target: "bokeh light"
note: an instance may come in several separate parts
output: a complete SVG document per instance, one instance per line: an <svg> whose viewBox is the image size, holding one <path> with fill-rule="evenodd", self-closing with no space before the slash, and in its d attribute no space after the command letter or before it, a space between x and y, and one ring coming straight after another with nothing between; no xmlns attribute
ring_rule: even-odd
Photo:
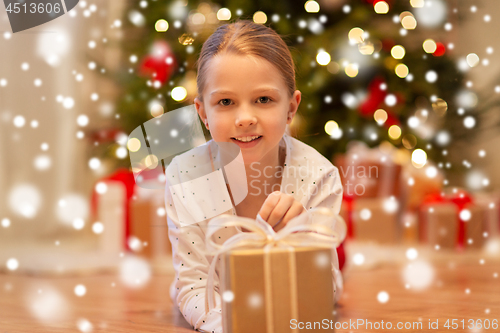
<svg viewBox="0 0 500 333"><path fill-rule="evenodd" d="M127 147L131 152L137 152L141 147L141 143L139 139L135 138L131 138L128 140Z"/></svg>
<svg viewBox="0 0 500 333"><path fill-rule="evenodd" d="M183 86L180 86L173 88L171 92L171 96L175 101L180 102L184 100L187 96L187 92L186 88L182 87Z"/></svg>
<svg viewBox="0 0 500 333"><path fill-rule="evenodd" d="M359 213L359 217L363 220L369 220L371 218L372 214L370 210L366 208L363 208Z"/></svg>
<svg viewBox="0 0 500 333"><path fill-rule="evenodd" d="M338 128L333 129L332 134L331 132L330 138L337 140L341 138L343 134L343 132L341 128L337 127Z"/></svg>
<svg viewBox="0 0 500 333"><path fill-rule="evenodd" d="M392 57L395 59L402 59L405 55L405 49L404 47L400 45L395 45L397 46L392 47L391 52Z"/></svg>
<svg viewBox="0 0 500 333"><path fill-rule="evenodd" d="M77 326L81 333L88 333L93 332L93 326L91 322L84 318L80 318L77 322Z"/></svg>
<svg viewBox="0 0 500 333"><path fill-rule="evenodd" d="M11 225L11 223L10 219L6 218L3 218L1 221L1 223L2 227L7 228Z"/></svg>
<svg viewBox="0 0 500 333"><path fill-rule="evenodd" d="M466 58L467 64L471 67L475 67L479 64L480 60L477 54L473 53L469 53Z"/></svg>
<svg viewBox="0 0 500 333"><path fill-rule="evenodd" d="M47 155L39 155L35 157L34 161L34 165L37 170L47 170L51 167L52 163L52 159Z"/></svg>
<svg viewBox="0 0 500 333"><path fill-rule="evenodd" d="M429 178L434 178L438 175L438 171L436 167L434 166L428 166L425 171L426 176Z"/></svg>
<svg viewBox="0 0 500 333"><path fill-rule="evenodd" d="M433 71L434 70L430 70L426 72L425 77L425 78L427 82L432 83L436 82L438 78L438 76L437 72Z"/></svg>
<svg viewBox="0 0 500 333"><path fill-rule="evenodd" d="M358 27L355 27L350 30L348 34L348 37L351 44L357 44L362 43L364 42L363 33L364 35L364 30Z"/></svg>
<svg viewBox="0 0 500 333"><path fill-rule="evenodd" d="M475 118L471 116L468 116L464 118L463 123L465 127L469 129L474 127L476 123L476 122Z"/></svg>
<svg viewBox="0 0 500 333"><path fill-rule="evenodd" d="M379 1L375 3L374 8L375 12L378 14L387 14L389 10L389 6L387 2L383 1Z"/></svg>
<svg viewBox="0 0 500 333"><path fill-rule="evenodd" d="M409 127L414 129L418 127L420 124L420 120L419 118L415 116L412 116L408 118L407 123Z"/></svg>
<svg viewBox="0 0 500 333"><path fill-rule="evenodd" d="M96 234L101 234L104 230L104 225L100 222L96 222L92 224L92 231Z"/></svg>
<svg viewBox="0 0 500 333"><path fill-rule="evenodd" d="M378 124L382 124L385 123L388 118L388 115L386 111L382 109L378 109L374 114L374 119Z"/></svg>
<svg viewBox="0 0 500 333"><path fill-rule="evenodd" d="M406 266L406 267L403 271L403 281L408 284L411 289L418 290L423 290L429 287L432 283L434 279L434 270L432 266L428 263L424 261L416 261Z"/></svg>
<svg viewBox="0 0 500 333"><path fill-rule="evenodd" d="M71 193L63 196L58 202L56 209L56 214L59 220L67 225L71 225L76 219L86 219L89 214L89 207L87 199L83 195Z"/></svg>
<svg viewBox="0 0 500 333"><path fill-rule="evenodd" d="M431 54L435 52L437 48L437 46L436 42L432 39L426 39L423 43L423 48L425 52Z"/></svg>
<svg viewBox="0 0 500 333"><path fill-rule="evenodd" d="M26 122L25 118L22 116L19 115L15 117L14 118L13 122L14 126L20 128L24 126Z"/></svg>
<svg viewBox="0 0 500 333"><path fill-rule="evenodd" d="M408 76L409 72L409 71L408 67L404 64L398 64L395 68L395 72L397 76L401 78L405 78Z"/></svg>
<svg viewBox="0 0 500 333"><path fill-rule="evenodd" d="M324 127L325 132L329 135L333 135L332 134L335 130L339 128L338 123L332 120L331 120L327 122Z"/></svg>
<svg viewBox="0 0 500 333"><path fill-rule="evenodd" d="M409 134L405 134L402 140L402 143L405 148L411 150L409 149L413 149L416 146L417 142L415 135L408 133Z"/></svg>
<svg viewBox="0 0 500 333"><path fill-rule="evenodd" d="M322 50L320 50L317 55L316 58L316 60L320 65L325 66L329 64L331 60L331 58L330 54Z"/></svg>
<svg viewBox="0 0 500 333"><path fill-rule="evenodd" d="M353 258L353 263L358 266L362 265L365 261L365 256L361 253L357 253L353 255L352 260Z"/></svg>
<svg viewBox="0 0 500 333"><path fill-rule="evenodd" d="M157 101L152 101L149 105L150 112L153 117L159 117L163 115L164 113L164 109L162 105Z"/></svg>
<svg viewBox="0 0 500 333"><path fill-rule="evenodd" d="M54 322L64 321L68 320L70 306L69 304L62 294L55 288L49 285L42 285L38 284L36 288L32 286L25 290L24 289L25 297L25 301L32 316L41 322L47 325L53 325Z"/></svg>
<svg viewBox="0 0 500 333"><path fill-rule="evenodd" d="M396 125L393 125L389 127L388 132L389 137L394 140L399 139L402 133L402 132L400 127Z"/></svg>
<svg viewBox="0 0 500 333"><path fill-rule="evenodd" d="M128 153L127 149L124 147L118 147L115 152L115 156L120 159L125 159L123 158L127 157Z"/></svg>
<svg viewBox="0 0 500 333"><path fill-rule="evenodd" d="M448 109L448 105L446 101L440 98L439 98L434 102L432 103L432 107L434 111L437 115L441 117L445 115Z"/></svg>
<svg viewBox="0 0 500 333"><path fill-rule="evenodd" d="M155 26L155 30L158 32L164 32L168 30L169 26L168 22L167 21L163 19L160 19L156 21Z"/></svg>
<svg viewBox="0 0 500 333"><path fill-rule="evenodd" d="M146 260L139 257L133 256L126 256L120 264L119 271L121 281L127 286L131 288L140 288L144 286L150 279L151 275L151 268L149 264Z"/></svg>
<svg viewBox="0 0 500 333"><path fill-rule="evenodd" d="M366 55L370 55L374 53L375 47L373 43L369 42L364 42L366 43L358 44L358 49L361 54Z"/></svg>
<svg viewBox="0 0 500 333"><path fill-rule="evenodd" d="M222 295L222 300L223 298L224 302L229 303L233 301L234 299L234 293L230 290L225 290Z"/></svg>
<svg viewBox="0 0 500 333"><path fill-rule="evenodd" d="M316 1L310 0L306 2L304 6L306 11L309 13L315 13L319 12L320 8L319 4Z"/></svg>
<svg viewBox="0 0 500 333"><path fill-rule="evenodd" d="M267 16L264 12L260 11L258 11L254 13L253 17L253 21L256 23L261 24L265 24L267 21Z"/></svg>
<svg viewBox="0 0 500 333"><path fill-rule="evenodd" d="M389 299L389 295L386 291L382 291L377 294L377 300L381 303L387 303Z"/></svg>
<svg viewBox="0 0 500 333"><path fill-rule="evenodd" d="M30 184L19 184L12 188L9 194L9 204L12 211L21 216L29 219L34 218L37 214L41 206L42 202L42 197L40 191L34 186Z"/></svg>
<svg viewBox="0 0 500 333"><path fill-rule="evenodd" d="M409 248L406 252L406 257L410 260L415 260L418 256L418 251L414 248Z"/></svg>
<svg viewBox="0 0 500 333"><path fill-rule="evenodd" d="M451 140L451 136L450 135L447 131L443 130L439 132L438 132L436 136L436 143L441 146L445 146L449 144Z"/></svg>
<svg viewBox="0 0 500 333"><path fill-rule="evenodd" d="M101 163L100 159L94 157L90 159L88 163L89 167L93 170L97 170L101 167Z"/></svg>
<svg viewBox="0 0 500 333"><path fill-rule="evenodd" d="M206 19L205 15L202 13L194 13L191 17L191 22L195 25L201 25L205 23Z"/></svg>
<svg viewBox="0 0 500 333"><path fill-rule="evenodd" d="M345 74L348 76L352 78L357 76L359 72L359 66L356 64L348 64L345 68Z"/></svg>
<svg viewBox="0 0 500 333"><path fill-rule="evenodd" d="M391 106L391 107L396 105L397 101L397 97L393 94L389 94L385 97L384 101L386 105Z"/></svg>
<svg viewBox="0 0 500 333"><path fill-rule="evenodd" d="M7 260L6 265L7 269L12 271L17 270L18 266L19 268L19 263L17 259L15 258L11 258Z"/></svg>
<svg viewBox="0 0 500 333"><path fill-rule="evenodd" d="M383 207L382 207L385 212L389 214L395 214L399 206L399 203L394 196L391 196L391 197L384 199L383 203Z"/></svg>
<svg viewBox="0 0 500 333"><path fill-rule="evenodd" d="M75 295L79 297L81 297L85 295L87 290L85 286L81 284L75 286L74 291Z"/></svg>
<svg viewBox="0 0 500 333"><path fill-rule="evenodd" d="M416 28L417 24L417 22L415 18L411 12L410 12L407 11L400 14L400 22L404 29L408 30L412 30Z"/></svg>
<svg viewBox="0 0 500 333"><path fill-rule="evenodd" d="M148 168L153 169L157 167L159 161L157 156L153 154L149 154L151 155L146 156L144 160L144 163Z"/></svg>
<svg viewBox="0 0 500 333"><path fill-rule="evenodd" d="M217 15L218 20L225 21L230 20L231 16L231 11L227 8L222 8L218 10Z"/></svg>
<svg viewBox="0 0 500 333"><path fill-rule="evenodd" d="M424 0L410 0L410 2L411 6L415 8L419 8L423 7L425 3Z"/></svg>
<svg viewBox="0 0 500 333"><path fill-rule="evenodd" d="M415 149L412 153L412 158L411 156L412 164L417 168L421 168L426 164L427 160L427 155L425 151L421 149Z"/></svg>

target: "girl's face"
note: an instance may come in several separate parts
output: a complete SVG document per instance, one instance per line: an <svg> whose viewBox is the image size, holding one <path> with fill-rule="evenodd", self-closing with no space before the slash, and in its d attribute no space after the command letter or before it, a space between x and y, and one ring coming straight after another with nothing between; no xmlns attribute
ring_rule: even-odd
<svg viewBox="0 0 500 333"><path fill-rule="evenodd" d="M301 98L301 93L297 89L291 98L285 83L278 70L268 61L259 57L224 54L213 57L210 61L207 72L206 86L203 92L203 102L195 98L195 106L202 120L208 122L207 126L214 141L219 142L232 142L240 146L245 164L260 162L272 161L273 152L278 153L278 145L286 129L286 124L290 124L298 108ZM261 137L247 144L234 139L260 136Z"/></svg>

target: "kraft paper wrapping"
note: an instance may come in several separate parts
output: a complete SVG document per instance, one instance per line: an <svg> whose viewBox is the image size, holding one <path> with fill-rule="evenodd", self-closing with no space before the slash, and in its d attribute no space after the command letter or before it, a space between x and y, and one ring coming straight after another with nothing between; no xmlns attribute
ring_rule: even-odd
<svg viewBox="0 0 500 333"><path fill-rule="evenodd" d="M441 204L424 205L421 211L421 217L419 227L420 237L423 242L433 246L437 245L441 248L446 249L452 249L457 247L458 241L458 230L459 226L458 209L456 205L452 203L439 203ZM484 244L485 240L483 236L483 210L480 206L474 205L470 205L466 207L471 213L471 217L465 224L465 238L464 243L466 248L479 248Z"/></svg>
<svg viewBox="0 0 500 333"><path fill-rule="evenodd" d="M496 237L500 236L500 211L498 207L500 206L500 193L496 192L491 193L474 193L474 203L481 207L483 210L483 226L488 235L489 238Z"/></svg>
<svg viewBox="0 0 500 333"><path fill-rule="evenodd" d="M419 241L418 217L418 213L410 211L406 211L402 216L402 243L406 245L416 245Z"/></svg>
<svg viewBox="0 0 500 333"><path fill-rule="evenodd" d="M222 295L227 291L231 291L235 298L229 302L222 300L223 328L224 333L251 333L260 332L273 333L298 332L298 329L291 330L290 320L295 319L300 322L315 321L320 322L324 319L334 320L333 280L331 262L331 248L304 247L286 248L275 247L270 250L266 258L264 249L233 250L224 254L221 259L222 263L221 286Z"/></svg>
<svg viewBox="0 0 500 333"><path fill-rule="evenodd" d="M389 199L375 198L361 198L354 201L353 206L353 232L355 240L364 241L371 241L382 244L393 244L398 242L401 238L401 231L399 227L397 211L389 212L384 209L384 201ZM361 218L361 214L364 209L368 209L370 213L369 218L365 220Z"/></svg>
<svg viewBox="0 0 500 333"><path fill-rule="evenodd" d="M209 270L206 287L205 310L207 314L216 306L215 290L216 266L220 266L219 273L223 310L223 318L224 332L290 332L290 319L305 320L310 317L324 319L332 318L334 300L333 285L340 286L341 281L336 249L345 238L347 230L344 220L331 209L324 207L316 207L290 220L283 229L277 232L266 222L258 218L256 220L224 214L211 220L205 237L208 250L214 254ZM220 244L213 241L212 237L219 229L239 226L249 231L238 233ZM239 295L249 290L256 291L250 298ZM255 311L261 311L259 315L251 314ZM237 324L238 331L232 329ZM266 326L260 326L263 320ZM286 316L283 311L290 311ZM227 303L231 303L229 311ZM321 251L326 251L324 256Z"/></svg>
<svg viewBox="0 0 500 333"><path fill-rule="evenodd" d="M135 186L135 198L130 201L130 235L139 238L142 244L146 243L139 252L139 256L144 256L150 259L162 258L167 255L171 255L172 248L169 239L168 234L167 219L165 215L159 214L159 209L164 207L164 190L160 189L152 189Z"/></svg>
<svg viewBox="0 0 500 333"><path fill-rule="evenodd" d="M341 155L336 155L334 158L335 165L338 167L345 194L357 198L369 198L393 196L399 197L401 188L400 183L400 179L402 171L402 166L394 161L394 156L390 154L385 154L377 148L370 149L363 144L355 146L349 150L347 154ZM358 157L354 158L355 154Z"/></svg>

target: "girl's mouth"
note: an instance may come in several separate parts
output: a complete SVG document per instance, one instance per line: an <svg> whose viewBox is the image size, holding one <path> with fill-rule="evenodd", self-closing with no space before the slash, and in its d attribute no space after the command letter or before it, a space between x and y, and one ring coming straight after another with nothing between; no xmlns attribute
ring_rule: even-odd
<svg viewBox="0 0 500 333"><path fill-rule="evenodd" d="M231 138L232 142L236 143L240 148L249 148L253 147L258 144L261 140L262 136L259 136L259 137L252 140L248 142L245 142L234 139L236 138Z"/></svg>

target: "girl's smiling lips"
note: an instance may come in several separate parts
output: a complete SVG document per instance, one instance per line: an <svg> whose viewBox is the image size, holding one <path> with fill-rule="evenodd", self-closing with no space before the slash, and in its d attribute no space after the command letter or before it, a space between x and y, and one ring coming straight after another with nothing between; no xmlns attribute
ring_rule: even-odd
<svg viewBox="0 0 500 333"><path fill-rule="evenodd" d="M239 139L248 137L249 135L250 137L257 136L261 136L260 134L250 133L252 134L248 134L232 137L231 137L232 139L235 138Z"/></svg>
<svg viewBox="0 0 500 333"><path fill-rule="evenodd" d="M231 138L232 142L236 143L240 148L251 148L258 144L262 138L262 136L260 136L260 137L249 142L244 142L234 139L236 138ZM257 136L255 135L247 135L250 136ZM237 137L240 138L242 137ZM246 137L245 135L244 137Z"/></svg>

